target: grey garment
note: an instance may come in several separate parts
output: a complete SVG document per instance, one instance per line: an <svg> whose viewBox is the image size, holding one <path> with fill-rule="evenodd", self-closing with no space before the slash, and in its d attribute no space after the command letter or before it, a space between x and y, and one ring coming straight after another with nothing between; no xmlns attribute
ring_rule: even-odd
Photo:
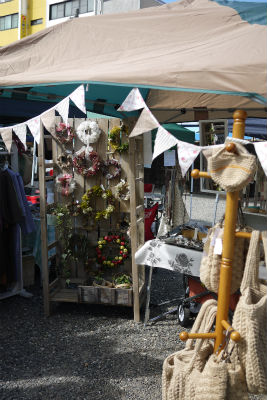
<svg viewBox="0 0 267 400"><path fill-rule="evenodd" d="M22 178L19 173L15 173L10 169L5 170L7 171L11 178L14 185L14 186L19 204L22 212L22 217L20 221L18 221L20 225L22 232L23 233L27 234L32 232L35 231L35 227L29 206L25 195L23 182Z"/></svg>

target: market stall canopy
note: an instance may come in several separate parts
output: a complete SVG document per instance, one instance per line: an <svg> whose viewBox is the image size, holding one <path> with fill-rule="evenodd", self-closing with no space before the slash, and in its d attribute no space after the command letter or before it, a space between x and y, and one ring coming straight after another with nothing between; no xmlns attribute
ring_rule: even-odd
<svg viewBox="0 0 267 400"><path fill-rule="evenodd" d="M62 99L81 83L89 83L86 94L87 110L118 117L124 116L116 110L132 88L139 87L142 94L151 110L160 122L186 121L219 117L231 117L234 108L246 109L251 117L263 116L266 110L267 54L267 26L258 24L252 24L242 18L235 9L209 0L184 0L182 1L128 13L78 18L73 18L61 24L55 25L0 49L0 80L1 98L23 96L25 101L36 100L47 101L49 105Z"/></svg>

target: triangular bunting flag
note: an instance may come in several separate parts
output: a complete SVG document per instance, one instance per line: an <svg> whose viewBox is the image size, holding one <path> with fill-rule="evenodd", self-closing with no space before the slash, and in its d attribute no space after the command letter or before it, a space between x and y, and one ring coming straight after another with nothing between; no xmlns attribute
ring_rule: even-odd
<svg viewBox="0 0 267 400"><path fill-rule="evenodd" d="M85 94L84 85L80 85L69 97L78 108L85 114L86 114L85 98Z"/></svg>
<svg viewBox="0 0 267 400"><path fill-rule="evenodd" d="M17 137L18 137L24 146L24 147L26 151L26 141L27 127L26 123L24 123L22 124L16 125L12 128Z"/></svg>
<svg viewBox="0 0 267 400"><path fill-rule="evenodd" d="M162 153L167 150L176 145L178 141L176 138L165 129L161 126L159 126L156 137L154 147L153 160Z"/></svg>
<svg viewBox="0 0 267 400"><path fill-rule="evenodd" d="M156 128L160 126L160 124L149 110L145 108L146 109L143 109L141 114L133 130L130 135L130 137L138 136L139 135L145 132L147 132Z"/></svg>
<svg viewBox="0 0 267 400"><path fill-rule="evenodd" d="M201 147L200 146L196 146L186 142L178 141L178 146L177 144L178 150L178 156L180 168L181 168L182 176L184 176L200 152L201 151Z"/></svg>
<svg viewBox="0 0 267 400"><path fill-rule="evenodd" d="M38 145L40 142L40 125L41 121L40 116L38 116L26 122L34 138Z"/></svg>
<svg viewBox="0 0 267 400"><path fill-rule="evenodd" d="M0 129L0 133L7 149L9 153L11 152L12 140L12 127L5 127L7 128L2 128Z"/></svg>
<svg viewBox="0 0 267 400"><path fill-rule="evenodd" d="M260 142L254 143L255 150L265 174L267 177L267 143L265 140L264 142Z"/></svg>
<svg viewBox="0 0 267 400"><path fill-rule="evenodd" d="M68 123L69 105L69 97L67 97L64 99L55 106L55 108L58 112L62 118L64 123L66 124Z"/></svg>
<svg viewBox="0 0 267 400"><path fill-rule="evenodd" d="M131 111L138 110L142 108L146 108L147 107L145 102L138 88L133 88L126 98L122 104L118 109L118 111Z"/></svg>
<svg viewBox="0 0 267 400"><path fill-rule="evenodd" d="M56 138L55 129L55 110L53 109L51 109L41 115L41 119L44 126L47 131L55 138Z"/></svg>

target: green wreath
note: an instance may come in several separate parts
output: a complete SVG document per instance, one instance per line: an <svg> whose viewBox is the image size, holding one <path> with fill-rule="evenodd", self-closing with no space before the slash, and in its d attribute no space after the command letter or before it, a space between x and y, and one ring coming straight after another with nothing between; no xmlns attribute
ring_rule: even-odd
<svg viewBox="0 0 267 400"><path fill-rule="evenodd" d="M89 188L82 197L81 203L80 205L80 209L83 215L89 215L96 221L100 220L101 218L108 219L115 209L114 203L115 199L110 189L104 189L98 185L94 185L90 190ZM107 207L101 211L96 210L94 205L95 201L100 198L107 201Z"/></svg>
<svg viewBox="0 0 267 400"><path fill-rule="evenodd" d="M128 151L129 145L128 141L123 143L122 142L123 137L128 139L128 128L125 124L121 126L116 126L111 129L109 136L109 141L114 150L120 153L120 154L124 152Z"/></svg>

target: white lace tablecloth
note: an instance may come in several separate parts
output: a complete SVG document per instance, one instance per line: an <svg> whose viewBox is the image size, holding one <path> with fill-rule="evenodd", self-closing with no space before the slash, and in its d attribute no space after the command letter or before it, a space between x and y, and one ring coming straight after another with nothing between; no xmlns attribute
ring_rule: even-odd
<svg viewBox="0 0 267 400"><path fill-rule="evenodd" d="M200 264L203 253L200 251L184 248L173 245L166 244L159 239L155 239L146 242L135 254L135 260L137 264L146 265L154 267L158 267L181 272L182 273L194 276L199 276Z"/></svg>

